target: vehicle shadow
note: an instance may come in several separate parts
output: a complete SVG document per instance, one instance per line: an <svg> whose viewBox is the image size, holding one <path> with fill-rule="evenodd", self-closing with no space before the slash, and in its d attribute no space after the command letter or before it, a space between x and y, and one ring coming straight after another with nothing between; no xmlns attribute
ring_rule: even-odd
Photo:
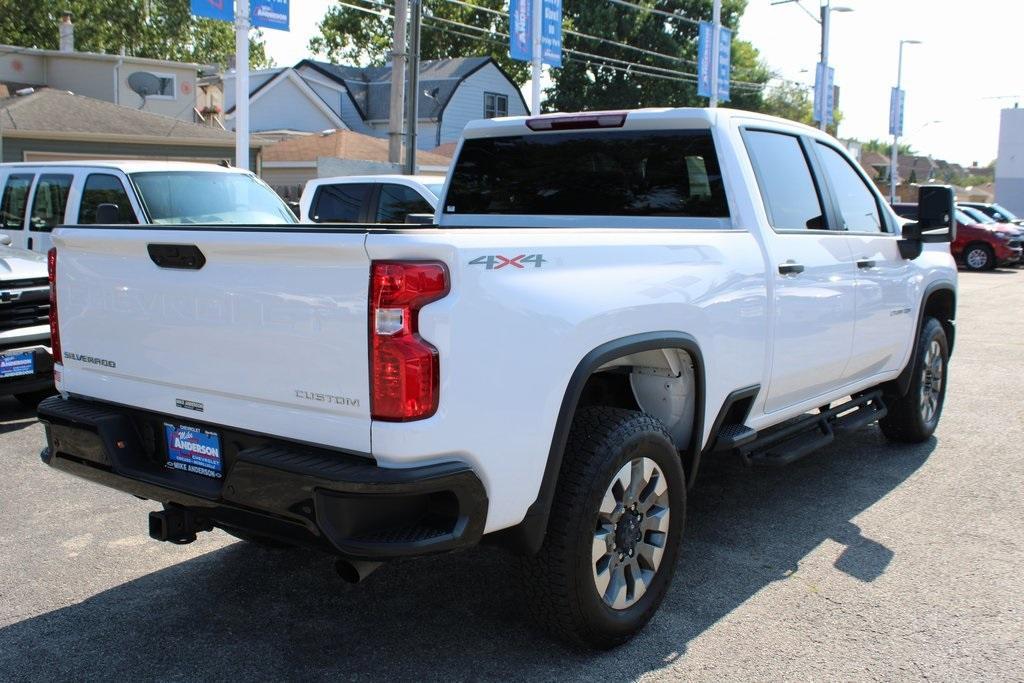
<svg viewBox="0 0 1024 683"><path fill-rule="evenodd" d="M864 537L852 520L902 483L925 462L936 441L906 448L887 445L877 428L869 427L784 470L750 470L728 457L708 464L691 496L684 552L670 594L652 623L632 642L610 653L576 652L550 640L525 617L514 577L514 560L500 550L490 548L387 565L358 587L349 587L333 574L331 559L308 551L272 551L240 542L104 591L84 601L0 628L0 679L155 679L178 678L345 679L633 679L683 656L691 641L772 582L790 579L808 553L828 539L846 546L833 568L866 583L878 578L898 551ZM131 560L111 555L111 563Z"/></svg>
<svg viewBox="0 0 1024 683"><path fill-rule="evenodd" d="M6 397L0 397L0 434L4 434L22 429L36 423L37 419L37 413L35 408L25 407L12 397L8 396Z"/></svg>

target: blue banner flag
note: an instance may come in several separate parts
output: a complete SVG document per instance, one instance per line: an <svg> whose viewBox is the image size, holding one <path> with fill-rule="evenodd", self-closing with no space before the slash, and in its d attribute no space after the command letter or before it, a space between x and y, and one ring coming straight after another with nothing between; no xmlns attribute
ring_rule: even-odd
<svg viewBox="0 0 1024 683"><path fill-rule="evenodd" d="M289 31L289 0L251 0L251 26L285 31Z"/></svg>
<svg viewBox="0 0 1024 683"><path fill-rule="evenodd" d="M718 100L724 102L729 101L730 97L731 50L732 31L721 26L719 33L719 43L718 48L719 52L718 63Z"/></svg>
<svg viewBox="0 0 1024 683"><path fill-rule="evenodd" d="M896 136L901 136L903 132L904 104L905 104L905 91L894 87L891 90L889 134Z"/></svg>
<svg viewBox="0 0 1024 683"><path fill-rule="evenodd" d="M195 16L217 20L232 22L234 21L234 4L233 0L191 0L191 14Z"/></svg>
<svg viewBox="0 0 1024 683"><path fill-rule="evenodd" d="M701 21L699 25L698 42L698 96L711 97L712 91L711 79L712 65L712 46L713 26L711 22Z"/></svg>
<svg viewBox="0 0 1024 683"><path fill-rule="evenodd" d="M532 0L510 0L509 14L510 18L510 58L529 62L532 58L532 15L531 6Z"/></svg>
<svg viewBox="0 0 1024 683"><path fill-rule="evenodd" d="M542 62L554 67L561 67L562 39L562 0L542 0Z"/></svg>
<svg viewBox="0 0 1024 683"><path fill-rule="evenodd" d="M834 123L834 76L835 72L834 68L829 67L826 75L823 64L819 62L816 67L813 114L813 120L817 122L825 121L826 125Z"/></svg>

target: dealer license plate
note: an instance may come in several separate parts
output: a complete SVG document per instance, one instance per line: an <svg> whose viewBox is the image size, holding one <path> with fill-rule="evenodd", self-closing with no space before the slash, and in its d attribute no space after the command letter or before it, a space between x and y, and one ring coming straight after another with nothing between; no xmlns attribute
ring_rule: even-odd
<svg viewBox="0 0 1024 683"><path fill-rule="evenodd" d="M35 374L34 359L34 355L32 351L27 351L0 355L0 378L12 377L30 375Z"/></svg>
<svg viewBox="0 0 1024 683"><path fill-rule="evenodd" d="M164 423L168 456L167 467L215 478L222 478L222 463L220 438L217 433L200 428L186 425L176 425Z"/></svg>

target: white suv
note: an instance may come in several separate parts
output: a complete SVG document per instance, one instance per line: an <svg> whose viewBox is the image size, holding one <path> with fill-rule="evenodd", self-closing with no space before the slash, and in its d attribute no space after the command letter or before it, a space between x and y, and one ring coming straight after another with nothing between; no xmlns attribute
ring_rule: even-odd
<svg viewBox="0 0 1024 683"><path fill-rule="evenodd" d="M300 218L303 223L405 223L409 214L434 214L445 180L444 176L376 175L320 178L309 181L305 187L300 200Z"/></svg>

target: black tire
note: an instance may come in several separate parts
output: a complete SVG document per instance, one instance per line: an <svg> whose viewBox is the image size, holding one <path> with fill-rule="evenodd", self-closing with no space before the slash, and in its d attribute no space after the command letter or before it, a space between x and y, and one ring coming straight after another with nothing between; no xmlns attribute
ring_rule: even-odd
<svg viewBox="0 0 1024 683"><path fill-rule="evenodd" d="M964 265L968 270L975 271L985 271L994 269L996 266L996 261L994 253L992 249L989 245L982 243L974 243L969 245L963 252L962 257Z"/></svg>
<svg viewBox="0 0 1024 683"><path fill-rule="evenodd" d="M886 396L888 414L878 422L886 438L893 441L907 443L919 443L925 441L933 435L941 416L948 379L948 362L949 354L947 337L941 324L936 318L925 318L912 360L913 366L909 390L905 396ZM929 350L938 352L938 365L929 362ZM939 371L937 392L934 387L936 381L935 370L937 366ZM928 411L928 402L932 409ZM929 401L929 394L934 401Z"/></svg>
<svg viewBox="0 0 1024 683"><path fill-rule="evenodd" d="M51 389L15 394L14 397L24 408L35 410L41 401L48 397L56 394L56 389Z"/></svg>
<svg viewBox="0 0 1024 683"><path fill-rule="evenodd" d="M665 597L677 563L685 517L686 485L680 458L662 422L640 412L610 408L590 407L579 410L572 424L543 545L538 554L523 559L522 579L530 608L539 624L557 637L577 646L606 649L626 642L649 621ZM647 528L643 512L633 512L616 502L619 520L614 527L600 524L598 515L607 493L627 466L646 457L656 466L641 495L631 498L649 506L662 480L668 487L656 497L665 506L645 508L650 522L668 509L667 534ZM632 582L632 589L617 594L635 602L626 607L612 608L599 591L597 574L604 561L615 565L618 556L620 576ZM623 568L621 549L627 548L634 568L644 561L642 548L650 549L661 542L659 559L653 565L653 575L647 577L645 593L632 578L636 569ZM623 526L622 545L609 544L609 554L595 561L593 554L599 532L606 540L620 539L618 527ZM616 579L609 567L609 591Z"/></svg>

